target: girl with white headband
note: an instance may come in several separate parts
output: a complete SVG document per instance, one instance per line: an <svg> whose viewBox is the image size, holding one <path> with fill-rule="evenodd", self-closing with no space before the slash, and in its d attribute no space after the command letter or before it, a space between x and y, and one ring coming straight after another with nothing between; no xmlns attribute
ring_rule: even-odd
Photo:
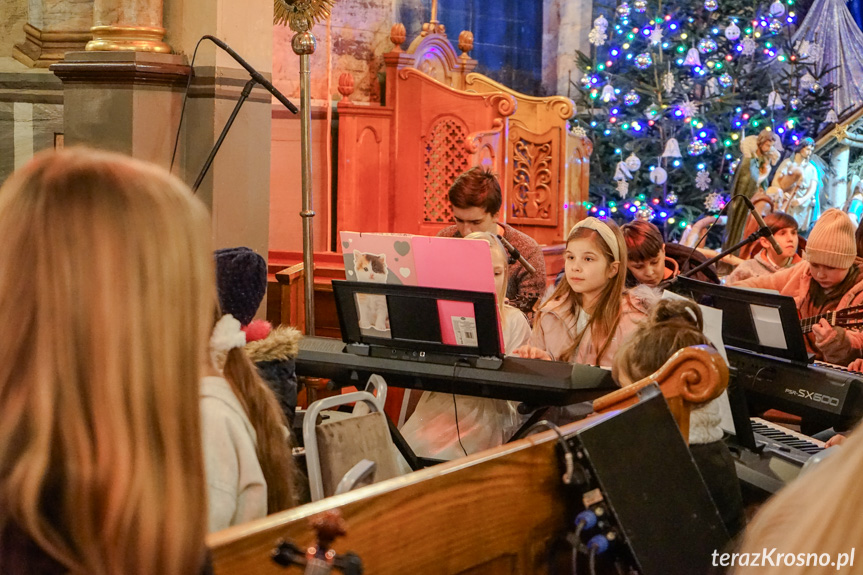
<svg viewBox="0 0 863 575"><path fill-rule="evenodd" d="M624 294L626 267L626 245L620 230L612 224L590 217L574 225L568 236L565 254L565 281L560 282L548 301L540 309L533 328L530 343L516 350L514 354L524 357L566 361L601 366L610 368L617 348L645 315L644 305L632 296Z"/></svg>

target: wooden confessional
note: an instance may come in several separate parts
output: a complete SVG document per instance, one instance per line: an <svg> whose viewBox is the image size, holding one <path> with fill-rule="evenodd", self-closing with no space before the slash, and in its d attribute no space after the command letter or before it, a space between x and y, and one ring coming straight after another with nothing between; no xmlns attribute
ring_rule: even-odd
<svg viewBox="0 0 863 575"><path fill-rule="evenodd" d="M592 142L569 132L567 121L574 113L573 101L563 97L532 97L514 91L473 70L478 63L469 56L474 36L466 30L459 35L459 55L440 24L430 22L405 51L405 26L394 24L390 36L396 47L385 55L385 87L381 103L352 103L354 79L349 73L339 78L338 137L336 224L335 231L388 232L433 235L452 222L446 193L457 175L475 165L487 166L499 175L504 199L501 218L549 248L549 274L554 275L561 267L555 244L560 244L569 228L586 214L582 204L588 199L588 173ZM271 252L269 256L271 288L268 293L268 319L302 327L302 270L293 266L303 260L300 252ZM316 326L322 326L327 336L337 328L329 281L344 276L339 253L316 251Z"/></svg>
<svg viewBox="0 0 863 575"><path fill-rule="evenodd" d="M316 541L308 520L330 510L340 509L348 534L332 546L339 553L351 550L362 560L366 573L456 574L569 572L552 569L568 551L562 538L573 529L573 516L581 509L603 507L609 522L617 521L617 536L624 539L644 574L707 571L690 567L709 561L711 549L722 549L728 538L682 439L688 434L689 407L716 397L727 387L728 368L714 349L701 346L678 351L657 374L596 402L597 408L607 412L560 428L565 440L550 430L484 452L368 486L208 536L217 575L300 573L300 568L281 568L270 559L279 539L291 539L302 552ZM572 447L577 464L570 469L565 465L563 441ZM571 470L575 479L566 484L561 476ZM638 419L646 415L650 403L654 409L653 419ZM666 400L654 393L656 383ZM579 469L588 470L579 480ZM650 433L638 431L649 426Z"/></svg>
<svg viewBox="0 0 863 575"><path fill-rule="evenodd" d="M534 97L521 94L473 71L477 62L469 57L474 37L466 30L459 35L459 56L439 24L429 24L405 51L400 46L405 40L405 27L397 23L390 32L395 49L384 55L386 69L384 98L381 104L362 105L351 102L353 78L343 73L338 86L344 97L338 104L339 128L337 230L406 233L432 235L452 222L447 196L448 188L459 174L476 165L487 166L499 176L505 203L501 218L545 245L560 243L573 223L584 216L583 202L587 200L590 141L569 132L567 122L574 112L573 102L564 96Z"/></svg>

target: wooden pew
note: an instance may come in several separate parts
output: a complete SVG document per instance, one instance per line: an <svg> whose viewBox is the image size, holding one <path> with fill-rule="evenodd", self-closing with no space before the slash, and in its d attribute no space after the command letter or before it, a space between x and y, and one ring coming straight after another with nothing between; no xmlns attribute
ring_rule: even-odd
<svg viewBox="0 0 863 575"><path fill-rule="evenodd" d="M571 495L561 480L562 468L558 455L558 435L551 430L477 454L306 505L210 535L207 540L212 553L216 575L299 573L297 567L287 571L268 559L278 539L290 539L303 550L315 542L308 520L330 509L340 509L347 526L347 535L332 546L340 553L351 551L360 556L367 574L426 574L547 573L556 543L571 529ZM601 405L604 409L635 401L637 391L655 382L683 399L679 407L685 412L692 403L718 395L714 388L726 386L728 374L714 350L701 346L675 355L661 371L627 389L625 399L617 392L613 401ZM564 436L596 426L607 425L622 412L610 411L560 428ZM658 497L667 497L674 491L668 486ZM687 545L692 545L693 534L689 532Z"/></svg>

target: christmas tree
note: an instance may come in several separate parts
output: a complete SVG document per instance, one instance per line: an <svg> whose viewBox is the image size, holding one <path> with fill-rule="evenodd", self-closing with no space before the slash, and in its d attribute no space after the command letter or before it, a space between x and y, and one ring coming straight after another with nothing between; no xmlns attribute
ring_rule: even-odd
<svg viewBox="0 0 863 575"><path fill-rule="evenodd" d="M791 41L801 15L795 11L795 0L779 0L763 6L742 0L700 0L692 1L621 0L612 13L598 16L590 33L591 55L579 53L578 66L583 73L579 90L575 131L583 131L595 142L591 163L591 215L624 221L636 217L654 222L670 239L705 212L717 211L728 201L734 171L741 158L741 140L770 127L786 150L806 136L814 137L830 110L831 85L822 85L826 71L820 63L817 43Z"/></svg>

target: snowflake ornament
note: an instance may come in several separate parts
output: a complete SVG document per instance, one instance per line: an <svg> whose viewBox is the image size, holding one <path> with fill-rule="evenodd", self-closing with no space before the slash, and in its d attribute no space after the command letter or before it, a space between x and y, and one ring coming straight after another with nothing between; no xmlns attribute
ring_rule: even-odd
<svg viewBox="0 0 863 575"><path fill-rule="evenodd" d="M679 109L684 115L686 117L690 118L696 116L699 112L699 107L698 103L688 100L686 100L679 105Z"/></svg>
<svg viewBox="0 0 863 575"><path fill-rule="evenodd" d="M650 43L653 45L659 45L662 41L663 37L663 33L661 28L660 28L659 24L656 24L649 37Z"/></svg>
<svg viewBox="0 0 863 575"><path fill-rule="evenodd" d="M586 131L583 127L579 126L574 126L570 131L570 133L574 136L579 138L583 138L586 137Z"/></svg>
<svg viewBox="0 0 863 575"><path fill-rule="evenodd" d="M711 212L715 212L720 210L724 207L725 203L723 196L718 192L714 191L707 195L704 201L704 204L707 211Z"/></svg>
<svg viewBox="0 0 863 575"><path fill-rule="evenodd" d="M748 35L742 42L742 51L743 55L750 56L754 54L757 48L757 44L753 38Z"/></svg>
<svg viewBox="0 0 863 575"><path fill-rule="evenodd" d="M698 189L704 191L708 189L711 183L711 179L708 172L702 169L696 174L695 184Z"/></svg>
<svg viewBox="0 0 863 575"><path fill-rule="evenodd" d="M588 40L592 45L597 46L601 46L605 44L607 39L607 34L603 31L596 27L594 27L589 33Z"/></svg>

